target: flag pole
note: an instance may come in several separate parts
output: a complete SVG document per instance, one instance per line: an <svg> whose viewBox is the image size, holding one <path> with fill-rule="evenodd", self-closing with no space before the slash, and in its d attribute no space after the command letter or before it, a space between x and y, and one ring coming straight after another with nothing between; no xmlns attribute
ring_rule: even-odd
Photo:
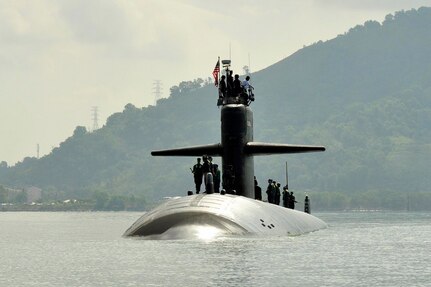
<svg viewBox="0 0 431 287"><path fill-rule="evenodd" d="M219 69L217 78L217 82L220 83L220 73L221 69L220 62L220 56L218 56Z"/></svg>
<svg viewBox="0 0 431 287"><path fill-rule="evenodd" d="M215 83L214 83L217 88L219 83L220 66L220 57L218 57L218 60L214 69L212 73Z"/></svg>

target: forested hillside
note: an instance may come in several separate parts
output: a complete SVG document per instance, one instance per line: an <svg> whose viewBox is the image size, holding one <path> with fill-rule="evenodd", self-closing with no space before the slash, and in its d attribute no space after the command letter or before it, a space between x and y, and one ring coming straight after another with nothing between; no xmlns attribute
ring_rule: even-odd
<svg viewBox="0 0 431 287"><path fill-rule="evenodd" d="M386 16L384 23L369 21L329 41L316 43L261 71L252 74L252 84L255 88L256 100L251 106L254 112L254 140L259 141L324 145L328 150L324 153L259 157L255 159L256 176L263 187L267 178L273 178L284 182L284 165L288 161L290 187L299 192L309 192L317 209L374 208L404 209L407 201L411 209L431 209L431 107L431 8L421 8ZM28 158L12 167L0 164L0 184L11 187L37 186L43 189L45 198L99 198L120 197L129 201L150 203L165 196L183 195L194 186L189 168L195 163L195 158L155 158L150 156L150 150L219 142L219 111L216 105L217 91L213 85L205 85L200 79L181 83L171 89L171 96L158 102L156 106L140 108L127 104L122 112L111 115L103 128L91 133L78 126L74 134L42 159Z"/></svg>

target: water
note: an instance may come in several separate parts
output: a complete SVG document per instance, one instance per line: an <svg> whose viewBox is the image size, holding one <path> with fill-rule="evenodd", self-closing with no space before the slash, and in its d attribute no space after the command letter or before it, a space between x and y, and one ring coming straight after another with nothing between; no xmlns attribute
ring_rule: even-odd
<svg viewBox="0 0 431 287"><path fill-rule="evenodd" d="M431 286L431 213L386 213L382 212L334 213L315 214L331 226L327 229L296 237L239 237L208 240L175 240L155 241L121 237L122 233L139 217L141 213L0 213L0 286Z"/></svg>

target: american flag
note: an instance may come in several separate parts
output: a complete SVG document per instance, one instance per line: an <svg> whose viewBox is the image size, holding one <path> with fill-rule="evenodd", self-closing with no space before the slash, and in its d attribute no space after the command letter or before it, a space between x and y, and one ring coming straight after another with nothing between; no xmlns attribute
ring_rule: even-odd
<svg viewBox="0 0 431 287"><path fill-rule="evenodd" d="M213 76L215 80L216 81L214 83L217 88L218 84L218 77L220 70L220 60L218 60L212 74L213 74Z"/></svg>

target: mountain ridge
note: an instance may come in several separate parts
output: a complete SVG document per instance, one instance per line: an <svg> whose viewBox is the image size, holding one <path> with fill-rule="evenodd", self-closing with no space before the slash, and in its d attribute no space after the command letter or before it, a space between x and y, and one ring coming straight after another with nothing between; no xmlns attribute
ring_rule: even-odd
<svg viewBox="0 0 431 287"><path fill-rule="evenodd" d="M427 56L431 45L431 8L423 8L389 14L383 23L368 21L331 40L315 43L264 69L252 74L253 85L256 89L256 102L252 103L255 121L255 140L297 144L322 144L328 148L324 154L255 158L256 174L262 183L267 178L284 179L284 160L289 162L291 177L298 189L311 192L318 202L320 194L333 193L344 198L340 206L358 207L353 198L359 193L373 193L372 202L381 194L396 194L397 198L406 190L428 193L431 182L425 172L430 169L431 151L429 127L431 123L431 59ZM143 196L150 202L165 196L181 195L193 187L193 180L188 168L195 162L194 158L152 158L149 153L153 149L158 149L219 142L219 113L215 106L217 91L212 85L195 79L171 88L171 97L158 101L157 106L137 108L131 104L126 105L123 112L111 115L104 127L90 134L81 126L50 154L40 159L28 158L14 166L0 168L0 184L15 186L35 185L43 188L48 196L60 192L61 196L87 197L96 192L126 195Z"/></svg>

